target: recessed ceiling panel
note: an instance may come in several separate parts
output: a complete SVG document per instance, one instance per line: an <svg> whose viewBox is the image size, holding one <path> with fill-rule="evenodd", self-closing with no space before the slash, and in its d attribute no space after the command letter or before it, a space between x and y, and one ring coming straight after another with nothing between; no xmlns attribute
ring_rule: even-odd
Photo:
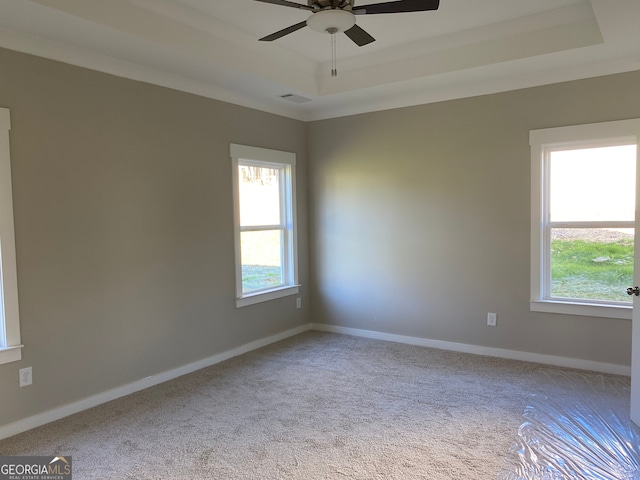
<svg viewBox="0 0 640 480"><path fill-rule="evenodd" d="M438 11L356 16L356 22L377 40L359 48L342 33L336 38L338 77L330 77L331 44L329 35L317 33L306 27L272 42L259 42L259 38L300 22L312 14L307 11L251 0L0 0L0 46L219 99L301 119L315 119L407 105L618 72L640 70L640 31L635 20L640 17L640 1L632 0L441 0ZM295 95L312 100L300 104L283 99L282 95ZM388 0L355 0L357 5L381 3ZM307 0L290 0L305 5Z"/></svg>

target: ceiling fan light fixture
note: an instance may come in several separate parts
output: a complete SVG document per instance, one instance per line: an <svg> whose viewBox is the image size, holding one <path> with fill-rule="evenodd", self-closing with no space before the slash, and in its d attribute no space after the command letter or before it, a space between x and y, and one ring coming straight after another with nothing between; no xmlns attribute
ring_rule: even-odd
<svg viewBox="0 0 640 480"><path fill-rule="evenodd" d="M311 15L307 21L307 26L314 31L321 33L328 33L332 34L346 31L350 29L355 25L356 21L354 14L348 11L336 9L318 11Z"/></svg>

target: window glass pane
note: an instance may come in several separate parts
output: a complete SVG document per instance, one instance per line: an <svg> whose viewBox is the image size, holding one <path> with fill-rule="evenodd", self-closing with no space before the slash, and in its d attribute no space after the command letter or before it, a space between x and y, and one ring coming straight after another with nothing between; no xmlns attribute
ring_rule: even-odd
<svg viewBox="0 0 640 480"><path fill-rule="evenodd" d="M550 217L552 222L575 221L634 221L635 203L635 180L636 146L631 145L559 151L553 151L550 155Z"/></svg>
<svg viewBox="0 0 640 480"><path fill-rule="evenodd" d="M565 229L553 228L551 232L551 297L609 301L630 302L630 298L626 293L626 288L633 284L634 242L634 229L607 229L603 228L583 229Z"/></svg>
<svg viewBox="0 0 640 480"><path fill-rule="evenodd" d="M239 165L240 222L240 226L280 225L280 171L276 169L244 165Z"/></svg>
<svg viewBox="0 0 640 480"><path fill-rule="evenodd" d="M282 263L282 235L280 230L269 230L265 231L241 232L241 246L242 280L243 293L263 289L276 287L284 283Z"/></svg>

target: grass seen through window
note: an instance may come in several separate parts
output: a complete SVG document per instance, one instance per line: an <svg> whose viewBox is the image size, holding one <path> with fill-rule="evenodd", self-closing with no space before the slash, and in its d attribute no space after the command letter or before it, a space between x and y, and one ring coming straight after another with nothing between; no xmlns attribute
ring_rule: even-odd
<svg viewBox="0 0 640 480"><path fill-rule="evenodd" d="M551 245L551 297L628 302L630 301L625 289L633 283L634 248L633 229L610 230L606 229L553 229Z"/></svg>

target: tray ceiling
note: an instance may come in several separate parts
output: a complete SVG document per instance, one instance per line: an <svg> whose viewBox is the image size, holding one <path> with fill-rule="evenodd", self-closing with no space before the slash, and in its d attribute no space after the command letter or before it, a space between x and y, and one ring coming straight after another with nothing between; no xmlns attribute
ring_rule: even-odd
<svg viewBox="0 0 640 480"><path fill-rule="evenodd" d="M305 28L268 44L257 39L308 18L310 12L249 0L3 0L0 4L0 46L118 75L214 98L302 120L315 120L628 71L640 70L640 1L632 0L441 0L439 11L359 16L356 23L376 38L376 42L359 48L341 33L337 38L337 77L331 77L331 37ZM379 3L384 0L361 0L356 5Z"/></svg>

